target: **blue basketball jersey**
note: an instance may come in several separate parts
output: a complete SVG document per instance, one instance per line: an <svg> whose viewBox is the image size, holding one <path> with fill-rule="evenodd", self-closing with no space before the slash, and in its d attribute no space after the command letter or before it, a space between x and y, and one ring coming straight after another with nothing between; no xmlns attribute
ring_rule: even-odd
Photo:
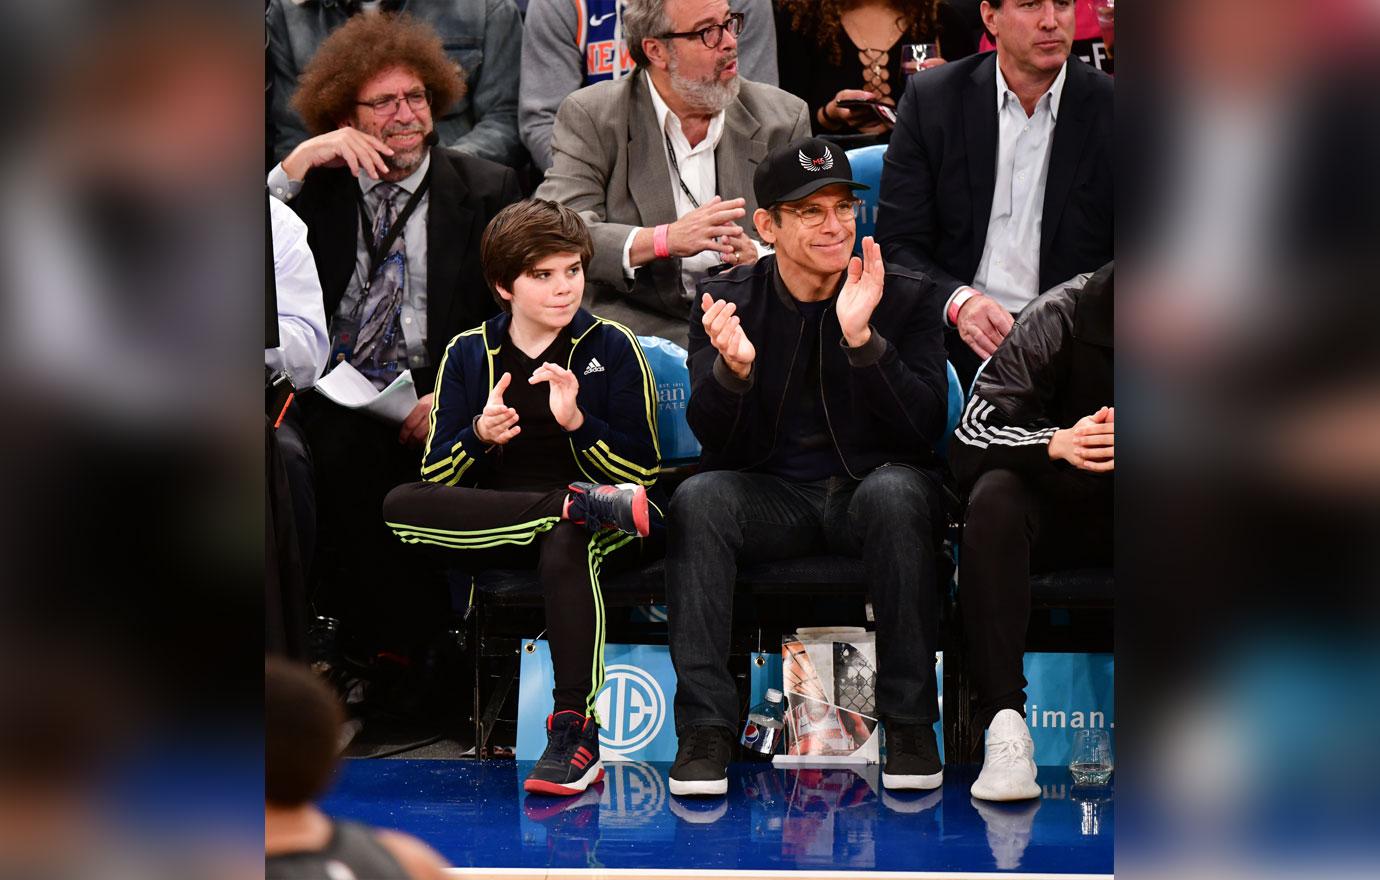
<svg viewBox="0 0 1380 880"><path fill-rule="evenodd" d="M577 40L585 59L583 85L611 79L620 79L632 72L635 66L622 35L622 0L573 0L578 15Z"/></svg>

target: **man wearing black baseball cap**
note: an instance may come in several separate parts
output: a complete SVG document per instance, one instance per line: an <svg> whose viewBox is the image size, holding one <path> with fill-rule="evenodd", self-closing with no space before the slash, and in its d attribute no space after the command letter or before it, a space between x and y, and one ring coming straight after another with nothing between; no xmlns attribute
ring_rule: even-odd
<svg viewBox="0 0 1380 880"><path fill-rule="evenodd" d="M880 720L888 736L883 781L887 788L933 789L943 782L934 728L938 710L934 663L938 611L935 558L942 517L939 460L933 449L945 426L947 387L942 331L934 286L918 274L883 267L879 246L864 237L861 258L853 256L857 183L840 146L808 137L768 152L754 176L756 230L776 253L702 282L690 327L691 394L687 421L703 445L702 470L675 491L668 520L667 573L671 651L678 679L675 710L679 752L669 777L672 794L723 795L739 713L735 684L727 668L734 586L739 559L761 561L835 553L863 558L876 619L879 676L875 705L864 722L864 742Z"/></svg>

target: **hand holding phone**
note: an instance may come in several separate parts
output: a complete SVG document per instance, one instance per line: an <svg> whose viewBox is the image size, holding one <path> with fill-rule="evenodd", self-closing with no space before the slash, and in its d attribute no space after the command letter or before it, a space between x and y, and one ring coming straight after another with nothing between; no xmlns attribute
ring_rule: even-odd
<svg viewBox="0 0 1380 880"><path fill-rule="evenodd" d="M834 98L820 110L821 124L836 131L843 127L864 134L878 134L886 131L894 125L896 120L893 107L876 99L877 95L869 91L853 89L839 90Z"/></svg>
<svg viewBox="0 0 1380 880"><path fill-rule="evenodd" d="M836 102L836 106L858 113L860 119L869 119L884 122L890 125L895 125L896 117L894 110L890 105L875 101L868 101L851 99Z"/></svg>

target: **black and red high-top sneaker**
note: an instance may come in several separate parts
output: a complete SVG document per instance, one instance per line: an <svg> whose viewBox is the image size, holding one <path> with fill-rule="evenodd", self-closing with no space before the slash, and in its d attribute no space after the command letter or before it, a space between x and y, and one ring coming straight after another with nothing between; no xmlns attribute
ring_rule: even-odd
<svg viewBox="0 0 1380 880"><path fill-rule="evenodd" d="M577 482L568 486L570 501L568 516L573 523L584 525L592 532L603 530L615 530L631 535L646 537L650 527L648 503L645 486L630 483L613 485Z"/></svg>
<svg viewBox="0 0 1380 880"><path fill-rule="evenodd" d="M548 746L524 783L524 789L529 792L566 796L579 794L592 784L599 782L604 775L599 748L599 727L593 718L569 709L547 716Z"/></svg>

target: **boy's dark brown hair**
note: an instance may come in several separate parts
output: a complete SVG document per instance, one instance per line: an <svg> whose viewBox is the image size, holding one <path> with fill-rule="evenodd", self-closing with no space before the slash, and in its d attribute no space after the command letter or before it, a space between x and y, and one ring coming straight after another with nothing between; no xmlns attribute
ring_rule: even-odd
<svg viewBox="0 0 1380 880"><path fill-rule="evenodd" d="M342 121L354 117L360 89L368 81L390 68L402 67L412 71L432 94L431 117L436 121L466 93L462 70L446 55L440 37L432 27L405 14L359 15L353 16L324 40L301 75L290 105L303 119L309 134L315 136L337 129Z"/></svg>
<svg viewBox="0 0 1380 880"><path fill-rule="evenodd" d="M556 254L571 253L578 255L583 268L587 270L592 254L592 241L585 223L575 211L557 202L540 199L529 199L506 206L488 223L481 241L481 257L486 281L498 305L506 312L511 311L511 304L497 293L498 286L511 291L516 278L546 258Z"/></svg>
<svg viewBox="0 0 1380 880"><path fill-rule="evenodd" d="M299 806L321 797L331 781L337 761L337 744L344 713L333 691L307 667L271 655L265 662L265 798L268 803L286 807Z"/></svg>

